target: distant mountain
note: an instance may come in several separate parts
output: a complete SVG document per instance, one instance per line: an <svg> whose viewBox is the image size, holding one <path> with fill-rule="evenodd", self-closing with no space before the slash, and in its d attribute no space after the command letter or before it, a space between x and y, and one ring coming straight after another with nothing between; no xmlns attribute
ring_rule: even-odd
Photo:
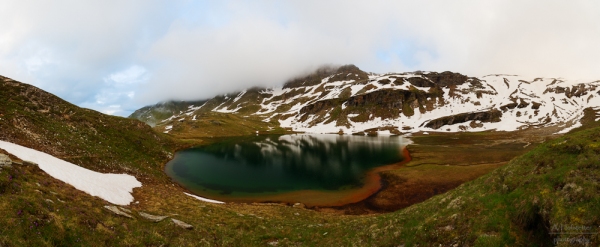
<svg viewBox="0 0 600 247"><path fill-rule="evenodd" d="M196 105L200 105L206 102L206 100L200 101L171 101L161 102L154 105L144 107L137 110L128 117L140 120L148 124L153 127L159 122L174 115L182 114L183 112L188 110L190 106Z"/></svg>
<svg viewBox="0 0 600 247"><path fill-rule="evenodd" d="M580 81L557 78L527 77L495 74L476 78L452 72L420 72L377 74L364 72L352 64L336 68L322 68L309 75L291 80L279 88L254 88L215 97L206 101L169 103L142 108L130 116L146 122L159 130L170 133L178 133L189 130L194 123L209 113L233 114L239 117L255 119L270 124L269 128L280 127L297 131L317 133L377 134L393 134L434 131L452 132L467 131L513 131L530 128L546 128L554 133L563 133L580 125L580 120L584 115L584 108L596 112L600 107L600 81Z"/></svg>

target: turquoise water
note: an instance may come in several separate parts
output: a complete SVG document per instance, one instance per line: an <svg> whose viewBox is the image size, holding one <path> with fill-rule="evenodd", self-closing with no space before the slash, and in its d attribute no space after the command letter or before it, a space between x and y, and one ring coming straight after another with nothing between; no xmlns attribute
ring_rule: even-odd
<svg viewBox="0 0 600 247"><path fill-rule="evenodd" d="M374 167L396 163L403 160L401 149L405 139L395 136L378 137L294 134L296 135L277 135L230 138L214 144L179 151L166 166L166 172L172 179L188 189L199 194L214 193L231 196L242 196L290 192L298 190L341 190L361 186L365 172Z"/></svg>

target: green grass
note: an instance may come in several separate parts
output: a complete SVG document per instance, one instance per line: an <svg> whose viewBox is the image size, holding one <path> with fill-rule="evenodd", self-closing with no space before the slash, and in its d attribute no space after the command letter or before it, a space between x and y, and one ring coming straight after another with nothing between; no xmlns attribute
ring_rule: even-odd
<svg viewBox="0 0 600 247"><path fill-rule="evenodd" d="M548 142L486 175L460 186L456 189L396 212L381 215L349 216L332 215L281 205L260 205L244 204L212 205L194 200L176 192L178 188L157 189L165 185L154 186L157 202L143 202L130 208L157 214L178 213L176 217L194 225L195 229L190 231L177 228L168 222L150 223L138 218L134 220L114 216L100 208L105 202L76 191L67 191L66 185L55 182L38 189L33 181L48 181L52 179L29 168L17 168L11 171L22 188L3 193L3 212L17 212L21 208L26 215L21 224L14 215L1 220L8 224L17 224L2 235L5 245L27 245L78 244L78 239L85 245L91 243L103 243L111 245L159 245L164 242L173 245L190 245L201 243L209 245L263 245L276 241L281 245L326 246L330 245L393 246L401 244L427 246L449 245L492 246L547 246L556 237L548 234L550 227L557 224L597 227L600 223L600 200L597 196L599 187L596 182L600 177L599 167L600 151L595 145L600 139L600 129L596 128L572 134ZM40 229L40 237L28 235L34 233L26 229L34 222L51 218L53 223L45 223ZM46 204L44 198L58 201L48 190L58 192L58 197L68 201L71 207ZM600 242L597 235L586 235L593 244ZM85 217L90 217L93 221L86 222ZM53 213L61 216L53 219ZM35 188L45 193L36 193Z"/></svg>
<svg viewBox="0 0 600 247"><path fill-rule="evenodd" d="M184 122L175 121L155 127L156 132L164 131L166 125L173 126L168 135L173 137L178 140L192 140L202 138L214 138L230 136L237 136L254 135L258 132L260 134L278 134L289 133L274 122L263 122L263 118L254 116L243 116L239 114L230 114L207 111L196 115L197 120L193 121L188 117Z"/></svg>

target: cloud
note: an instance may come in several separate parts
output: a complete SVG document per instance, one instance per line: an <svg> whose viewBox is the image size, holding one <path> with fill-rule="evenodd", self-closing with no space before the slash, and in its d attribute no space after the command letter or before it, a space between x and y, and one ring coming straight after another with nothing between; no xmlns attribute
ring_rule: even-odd
<svg viewBox="0 0 600 247"><path fill-rule="evenodd" d="M133 65L128 69L110 74L109 76L104 78L105 82L112 85L129 85L134 84L141 83L145 81L149 78L147 71L144 67L137 65Z"/></svg>
<svg viewBox="0 0 600 247"><path fill-rule="evenodd" d="M125 115L144 105L170 99L200 99L253 86L275 86L294 76L305 73L323 64L354 64L367 71L377 72L427 70L440 71L451 70L474 76L496 73L504 73L552 77L600 79L600 46L600 16L595 13L600 3L593 1L466 1L382 1L316 1L184 1L173 3L140 0L91 2L55 1L51 3L19 1L7 1L0 11L0 74L36 85L76 104L112 114Z"/></svg>
<svg viewBox="0 0 600 247"><path fill-rule="evenodd" d="M0 12L0 26L4 27L0 31L0 74L40 87L78 105L100 110L112 105L128 105L132 102L105 102L105 104L91 104L96 97L118 99L120 97L104 97L103 95L118 93L119 89L103 81L109 76L137 64L138 55L168 28L169 19L175 17L177 5L173 4L169 5L156 1L108 1L94 2L60 1L52 2L5 1Z"/></svg>

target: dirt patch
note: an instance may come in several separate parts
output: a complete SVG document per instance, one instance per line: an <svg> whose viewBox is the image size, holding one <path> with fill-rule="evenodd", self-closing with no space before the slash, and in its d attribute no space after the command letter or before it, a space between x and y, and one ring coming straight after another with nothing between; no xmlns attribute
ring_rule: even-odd
<svg viewBox="0 0 600 247"><path fill-rule="evenodd" d="M362 201L337 207L312 207L317 211L330 213L354 215L390 212L398 210L426 200L434 196L456 188L462 184L475 179L505 164L513 158L525 153L544 140L537 131L521 131L521 133L503 132L455 133L450 134L438 133L413 137L414 144L408 146L406 152L410 152L411 161L400 167L380 172L381 189Z"/></svg>
<svg viewBox="0 0 600 247"><path fill-rule="evenodd" d="M429 165L414 167L404 167L396 170L381 173L382 181L382 189L366 199L357 203L346 205L340 207L318 208L313 208L318 211L331 213L352 215L391 212L422 202L434 196L448 191L455 188L464 183L475 179L505 164L505 162L500 163L476 165L470 166L451 166Z"/></svg>

